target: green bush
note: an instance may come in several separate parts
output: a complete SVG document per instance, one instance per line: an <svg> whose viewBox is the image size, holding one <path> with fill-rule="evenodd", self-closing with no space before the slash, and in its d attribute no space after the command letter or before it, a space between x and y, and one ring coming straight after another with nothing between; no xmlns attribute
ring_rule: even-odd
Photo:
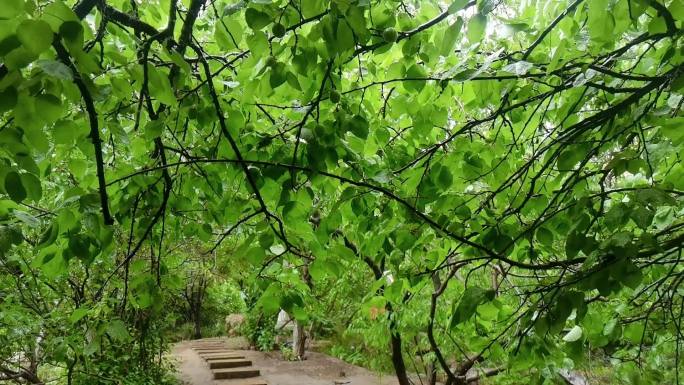
<svg viewBox="0 0 684 385"><path fill-rule="evenodd" d="M275 318L262 315L264 314L253 312L247 313L246 321L243 325L241 333L243 335L248 339L250 344L261 351L269 351L274 349L276 345Z"/></svg>

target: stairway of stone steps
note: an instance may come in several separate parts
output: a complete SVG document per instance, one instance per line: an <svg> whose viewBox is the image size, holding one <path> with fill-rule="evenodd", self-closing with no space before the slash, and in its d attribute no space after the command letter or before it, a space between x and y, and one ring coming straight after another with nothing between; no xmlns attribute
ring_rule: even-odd
<svg viewBox="0 0 684 385"><path fill-rule="evenodd" d="M191 346L195 353L204 360L211 371L214 379L217 384L234 385L269 385L261 379L259 369L253 367L251 360L246 359L244 355L236 352L228 348L224 343L217 341L206 340L196 342Z"/></svg>

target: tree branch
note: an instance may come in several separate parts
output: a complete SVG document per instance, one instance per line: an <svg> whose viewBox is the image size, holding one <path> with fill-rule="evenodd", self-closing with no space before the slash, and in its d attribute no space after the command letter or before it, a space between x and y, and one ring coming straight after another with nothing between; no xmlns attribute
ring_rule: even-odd
<svg viewBox="0 0 684 385"><path fill-rule="evenodd" d="M80 92L88 115L90 126L90 138L94 148L97 177L99 188L99 192L102 209L103 218L106 225L112 225L114 221L109 211L104 168L104 162L102 152L102 142L100 137L98 117L92 96L80 73L71 60L69 54L59 40L55 39L52 44L57 53L58 58L73 72L73 80Z"/></svg>

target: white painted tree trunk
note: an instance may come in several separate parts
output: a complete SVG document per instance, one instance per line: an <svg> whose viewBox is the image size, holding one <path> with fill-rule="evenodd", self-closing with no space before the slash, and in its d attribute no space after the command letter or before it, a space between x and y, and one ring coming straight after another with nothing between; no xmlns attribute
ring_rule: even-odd
<svg viewBox="0 0 684 385"><path fill-rule="evenodd" d="M295 323L293 333L293 352L295 356L299 361L305 359L305 355L306 335L304 328L300 323L295 320L294 323Z"/></svg>

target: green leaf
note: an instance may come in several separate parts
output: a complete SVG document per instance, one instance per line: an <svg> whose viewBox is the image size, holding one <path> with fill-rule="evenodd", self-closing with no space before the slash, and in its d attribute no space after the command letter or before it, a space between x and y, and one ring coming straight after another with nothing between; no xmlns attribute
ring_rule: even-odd
<svg viewBox="0 0 684 385"><path fill-rule="evenodd" d="M144 131L144 135L145 139L149 140L153 140L161 136L163 132L164 124L163 120L150 120L145 126Z"/></svg>
<svg viewBox="0 0 684 385"><path fill-rule="evenodd" d="M282 63L277 63L271 70L269 80L269 84L272 90L277 88L286 82L288 72L285 65Z"/></svg>
<svg viewBox="0 0 684 385"><path fill-rule="evenodd" d="M444 33L440 49L440 55L445 56L449 56L452 52L454 45L458 39L461 33L464 23L463 17L458 17L456 21L449 26Z"/></svg>
<svg viewBox="0 0 684 385"><path fill-rule="evenodd" d="M14 245L18 245L23 242L23 238L22 233L20 227L16 226L10 226L0 225L0 255L10 249Z"/></svg>
<svg viewBox="0 0 684 385"><path fill-rule="evenodd" d="M637 345L641 344L645 331L645 327L644 323L640 322L633 322L635 323L630 323L626 326L623 334L627 340L633 344Z"/></svg>
<svg viewBox="0 0 684 385"><path fill-rule="evenodd" d="M8 36L3 36L5 37L0 38L0 56L5 56L17 49L21 49L26 50L22 47L21 43L17 37L12 31L13 27L10 26L11 29L7 30ZM0 33L6 32L1 30L0 30Z"/></svg>
<svg viewBox="0 0 684 385"><path fill-rule="evenodd" d="M585 244L586 240L585 236L573 230L568 236L566 240L565 249L566 255L568 259L576 257Z"/></svg>
<svg viewBox="0 0 684 385"><path fill-rule="evenodd" d="M92 262L93 257L90 252L90 246L91 242L88 238L82 234L76 234L78 235L71 236L68 243L69 247L69 251L75 256L81 260L87 263Z"/></svg>
<svg viewBox="0 0 684 385"><path fill-rule="evenodd" d="M469 19L467 33L468 41L472 44L481 42L485 35L486 28L487 22L487 17L479 13Z"/></svg>
<svg viewBox="0 0 684 385"><path fill-rule="evenodd" d="M272 18L269 14L262 12L250 7L245 12L245 19L249 27L254 30L259 30L263 28L272 22Z"/></svg>
<svg viewBox="0 0 684 385"><path fill-rule="evenodd" d="M441 189L446 190L450 188L453 182L453 177L450 171L447 167L441 166L439 169L437 176L437 184Z"/></svg>
<svg viewBox="0 0 684 385"><path fill-rule="evenodd" d="M414 64L406 70L406 78L411 79L422 79L427 77L427 73L422 66L418 64ZM420 92L424 87L427 81L423 80L408 80L403 83L405 88L410 91Z"/></svg>
<svg viewBox="0 0 684 385"><path fill-rule="evenodd" d="M292 72L288 71L286 75L287 83L294 89L298 91L302 91L301 85L296 75Z"/></svg>
<svg viewBox="0 0 684 385"><path fill-rule="evenodd" d="M17 28L17 36L23 46L35 55L39 55L51 46L54 34L49 24L41 20L24 20Z"/></svg>
<svg viewBox="0 0 684 385"><path fill-rule="evenodd" d="M630 288L635 289L640 284L643 279L643 274L640 268L634 264L629 258L624 258L616 263L611 267L610 273L617 281Z"/></svg>
<svg viewBox="0 0 684 385"><path fill-rule="evenodd" d="M471 286L466 289L461 299L453 313L450 325L452 328L459 324L468 320L475 314L478 306L494 299L495 295L495 290L488 290L475 286Z"/></svg>
<svg viewBox="0 0 684 385"><path fill-rule="evenodd" d="M225 17L215 23L214 38L220 48L228 52L239 50L239 45L242 40L243 34L243 29L239 22L233 18Z"/></svg>
<svg viewBox="0 0 684 385"><path fill-rule="evenodd" d="M478 0L477 3L478 10L481 14L486 15L492 11L496 6L499 3L495 0Z"/></svg>
<svg viewBox="0 0 684 385"><path fill-rule="evenodd" d="M626 224L629 217L629 208L623 203L619 202L616 204L614 204L606 214L604 218L604 223L608 229L613 230L618 230Z"/></svg>
<svg viewBox="0 0 684 385"><path fill-rule="evenodd" d="M535 238L542 244L548 247L552 246L554 240L554 236L552 232L544 227L539 227L541 228L538 228L535 234Z"/></svg>
<svg viewBox="0 0 684 385"><path fill-rule="evenodd" d="M81 307L74 310L70 316L68 320L72 323L70 324L75 324L82 319L88 314L89 310L86 308Z"/></svg>
<svg viewBox="0 0 684 385"><path fill-rule="evenodd" d="M154 66L148 64L148 87L150 95L166 105L173 106L177 104L177 101L170 83L168 76Z"/></svg>
<svg viewBox="0 0 684 385"><path fill-rule="evenodd" d="M79 50L83 46L84 40L84 34L83 27L80 21L68 20L61 24L59 31L61 37L62 37L69 47L75 50Z"/></svg>
<svg viewBox="0 0 684 385"><path fill-rule="evenodd" d="M42 263L41 269L49 279L54 279L61 276L68 271L68 263L66 259L60 253L56 255L52 254L47 255L43 260L43 265Z"/></svg>
<svg viewBox="0 0 684 385"><path fill-rule="evenodd" d="M134 296L132 296L132 302L136 308L141 309L146 309L153 305L153 301L152 294L147 287L137 290Z"/></svg>
<svg viewBox="0 0 684 385"><path fill-rule="evenodd" d="M265 33L260 31L255 31L254 33L246 38L246 42L250 51L254 55L258 55L267 54L268 50L268 39ZM296 65L296 56L294 60ZM303 54L299 56L304 56Z"/></svg>
<svg viewBox="0 0 684 385"><path fill-rule="evenodd" d="M5 190L12 200L19 203L27 198L27 192L25 188L22 183L22 178L17 172L11 171L5 177L4 186Z"/></svg>
<svg viewBox="0 0 684 385"><path fill-rule="evenodd" d="M49 24L55 33L59 32L62 24L68 21L76 22L80 24L80 21L76 14L61 0L50 2L43 10L43 20Z"/></svg>
<svg viewBox="0 0 684 385"><path fill-rule="evenodd" d="M614 41L613 32L615 25L613 16L609 10L609 0L593 0L588 3L588 15L587 26L591 40L600 43L609 43Z"/></svg>
<svg viewBox="0 0 684 385"><path fill-rule="evenodd" d="M468 4L469 0L454 0L448 9L448 12L453 14L461 10Z"/></svg>
<svg viewBox="0 0 684 385"><path fill-rule="evenodd" d="M24 0L3 0L2 5L0 8L0 19L11 19L18 16L23 12L24 4Z"/></svg>
<svg viewBox="0 0 684 385"><path fill-rule="evenodd" d="M293 306L291 310L292 315L294 319L301 323L306 323L309 319L309 314L306 309L305 309L300 306Z"/></svg>
<svg viewBox="0 0 684 385"><path fill-rule="evenodd" d="M283 210L283 217L287 219L288 222L293 223L301 223L307 221L307 208L303 204L298 201L289 201L284 205Z"/></svg>
<svg viewBox="0 0 684 385"><path fill-rule="evenodd" d="M346 21L341 21L338 25L336 37L336 47L340 53L341 52L354 48L355 44L355 40L353 32L351 28Z"/></svg>
<svg viewBox="0 0 684 385"><path fill-rule="evenodd" d="M667 25L664 18L660 17L656 17L652 19L648 25L648 32L651 34L659 34L666 33L667 31Z"/></svg>
<svg viewBox="0 0 684 385"><path fill-rule="evenodd" d="M684 117L673 117L671 118L663 119L659 121L661 126L660 131L664 136L671 140L674 145L681 145L684 141Z"/></svg>
<svg viewBox="0 0 684 385"><path fill-rule="evenodd" d="M61 101L58 97L48 94L41 94L34 99L36 111L40 111L40 118L44 121L51 124L58 120L65 112L62 106Z"/></svg>
<svg viewBox="0 0 684 385"><path fill-rule="evenodd" d="M73 78L73 74L70 68L58 61L45 59L43 59L36 61L36 65L40 68L47 74L55 78L62 80L71 81Z"/></svg>
<svg viewBox="0 0 684 385"><path fill-rule="evenodd" d="M262 262L266 259L266 254L263 247L257 246L250 249L245 253L244 258L250 263L255 266L260 266Z"/></svg>
<svg viewBox="0 0 684 385"><path fill-rule="evenodd" d="M512 245L513 238L505 233L501 232L498 228L492 228L487 231L481 239L483 244L487 245L497 252L501 253L505 253L509 251L515 245Z"/></svg>
<svg viewBox="0 0 684 385"><path fill-rule="evenodd" d="M587 154L575 147L571 147L563 151L558 157L557 162L557 166L559 170L564 171L573 170L576 164L583 160L586 155Z"/></svg>
<svg viewBox="0 0 684 385"><path fill-rule="evenodd" d="M27 198L36 203L41 200L42 194L42 189L40 180L35 175L28 173L24 173L20 175L21 183L26 191Z"/></svg>
<svg viewBox="0 0 684 385"><path fill-rule="evenodd" d="M13 213L16 218L24 224L32 228L36 228L40 226L40 222L37 217L34 216L24 211L19 210L15 210Z"/></svg>
<svg viewBox="0 0 684 385"><path fill-rule="evenodd" d="M23 68L27 66L37 58L37 55L32 52L24 47L22 46L12 50L5 56L4 61L8 69L12 70L19 69Z"/></svg>
<svg viewBox="0 0 684 385"><path fill-rule="evenodd" d="M403 228L396 232L395 239L395 243L397 248L405 252L413 247L417 239L409 229Z"/></svg>
<svg viewBox="0 0 684 385"><path fill-rule="evenodd" d="M262 308L265 314L273 314L277 312L280 308L281 299L282 291L279 286L275 284L271 284L263 293L257 302L256 306Z"/></svg>
<svg viewBox="0 0 684 385"><path fill-rule="evenodd" d="M618 321L617 319L613 318L605 324L603 329L602 334L608 336L612 335L615 332Z"/></svg>
<svg viewBox="0 0 684 385"><path fill-rule="evenodd" d="M89 128L84 125L79 125L71 120L58 120L53 127L53 137L55 144L75 144L79 138L85 137L89 132Z"/></svg>
<svg viewBox="0 0 684 385"><path fill-rule="evenodd" d="M352 118L346 121L347 129L353 133L356 136L363 139L367 139L369 132L369 124L367 120L363 116L359 115L354 115Z"/></svg>
<svg viewBox="0 0 684 385"><path fill-rule="evenodd" d="M106 328L106 332L113 340L121 342L127 341L131 338L126 326L124 322L120 320L112 320L107 324Z"/></svg>
<svg viewBox="0 0 684 385"><path fill-rule="evenodd" d="M317 258L310 264L308 270L314 280L321 281L329 275L333 275L334 271L333 272L334 268L332 264L326 260L322 258Z"/></svg>
<svg viewBox="0 0 684 385"><path fill-rule="evenodd" d="M17 103L18 97L16 89L14 87L10 87L0 92L0 114L1 114L14 108Z"/></svg>
<svg viewBox="0 0 684 385"><path fill-rule="evenodd" d="M280 297L280 307L287 312L291 313L294 308L298 306L303 306L303 301L301 295L295 292L288 292Z"/></svg>
<svg viewBox="0 0 684 385"><path fill-rule="evenodd" d="M641 205L636 206L638 207L633 208L630 212L630 217L639 227L643 229L647 229L651 224L653 220L655 213L654 211L647 208Z"/></svg>

